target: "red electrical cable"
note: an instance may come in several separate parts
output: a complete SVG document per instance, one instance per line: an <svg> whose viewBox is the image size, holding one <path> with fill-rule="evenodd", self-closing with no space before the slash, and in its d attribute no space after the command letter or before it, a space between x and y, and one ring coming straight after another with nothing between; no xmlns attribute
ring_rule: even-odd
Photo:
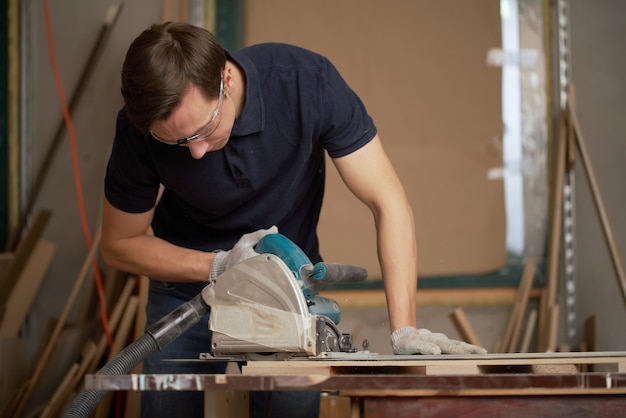
<svg viewBox="0 0 626 418"><path fill-rule="evenodd" d="M65 97L62 83L56 63L53 38L48 5L48 0L43 0L46 31L49 51L50 64L53 72L65 123L68 133L72 159L73 171L79 211L81 223L88 250L91 250L93 244L91 234L88 226L80 177L80 172L74 130L70 115L69 109ZM100 301L101 321L108 341L109 347L113 347L113 339L107 319L106 305L99 266L94 258L91 262L94 273L98 295Z"/></svg>

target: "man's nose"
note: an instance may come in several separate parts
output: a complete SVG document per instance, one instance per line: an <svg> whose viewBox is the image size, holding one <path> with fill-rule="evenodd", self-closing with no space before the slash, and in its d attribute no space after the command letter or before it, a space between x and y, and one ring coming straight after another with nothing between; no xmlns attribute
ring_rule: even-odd
<svg viewBox="0 0 626 418"><path fill-rule="evenodd" d="M207 141L203 140L198 140L200 141L192 141L187 144L188 147L192 157L196 159L199 159L203 157L206 153L209 145Z"/></svg>

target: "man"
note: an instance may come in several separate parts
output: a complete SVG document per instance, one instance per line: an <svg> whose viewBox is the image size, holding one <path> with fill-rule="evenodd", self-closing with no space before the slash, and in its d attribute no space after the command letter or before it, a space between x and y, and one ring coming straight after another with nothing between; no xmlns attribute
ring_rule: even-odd
<svg viewBox="0 0 626 418"><path fill-rule="evenodd" d="M304 49L281 44L262 44L231 53L223 49L208 31L185 23L167 23L150 27L129 46L122 72L122 92L125 104L118 116L115 140L106 173L102 241L102 254L108 263L119 270L144 274L152 278L147 309L149 325L200 292L209 280L254 254L253 245L265 234L278 231L297 243L314 263L321 261L316 230L324 192L326 151L348 187L373 213L377 234L378 253L386 293L394 353L403 354L454 352L485 352L482 348L447 339L444 335L416 329L415 297L417 274L416 245L412 212L404 190L384 151L376 129L363 104L327 59ZM160 361L169 358L196 358L200 352L209 352L209 334L205 319L144 363L146 373L223 373L225 365ZM270 416L318 416L319 394L297 392L254 395L252 413ZM145 416L189 416L202 414L202 394L178 392L145 393L142 402Z"/></svg>

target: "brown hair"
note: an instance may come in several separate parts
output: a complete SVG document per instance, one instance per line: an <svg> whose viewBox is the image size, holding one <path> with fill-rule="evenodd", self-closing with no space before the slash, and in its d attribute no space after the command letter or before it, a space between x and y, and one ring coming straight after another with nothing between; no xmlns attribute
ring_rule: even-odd
<svg viewBox="0 0 626 418"><path fill-rule="evenodd" d="M121 90L127 113L130 119L141 132L147 135L150 125L156 120L167 118L178 105L190 83L196 85L207 99L218 96L221 71L225 68L226 56L223 48L211 33L200 27L185 23L167 23L153 25L141 33L133 42L128 49L122 69L122 85Z"/></svg>

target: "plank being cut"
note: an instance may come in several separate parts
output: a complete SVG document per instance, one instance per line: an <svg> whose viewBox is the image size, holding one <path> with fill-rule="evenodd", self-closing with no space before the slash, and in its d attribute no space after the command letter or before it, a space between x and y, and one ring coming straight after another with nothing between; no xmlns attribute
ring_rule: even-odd
<svg viewBox="0 0 626 418"><path fill-rule="evenodd" d="M571 365L594 364L603 364L609 366L616 366L619 371L623 370L626 364L626 352L587 352L585 353L513 353L474 355L408 356L371 356L367 358L355 359L342 358L338 359L310 359L282 361L249 361L242 369L242 373L248 375L259 375L263 374L280 375L291 375L314 374L327 376L337 374L354 374L374 372L378 374L407 373L434 375L459 374L478 374L486 370L493 371L495 367L501 372L514 372L518 370L525 372L541 366L551 366L564 365L561 369L565 374L572 371Z"/></svg>

